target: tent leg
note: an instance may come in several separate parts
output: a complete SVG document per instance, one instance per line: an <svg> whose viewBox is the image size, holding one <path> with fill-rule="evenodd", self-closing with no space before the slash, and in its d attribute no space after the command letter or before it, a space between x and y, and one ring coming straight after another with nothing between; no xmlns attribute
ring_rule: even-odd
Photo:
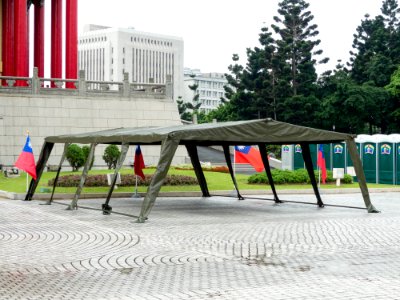
<svg viewBox="0 0 400 300"><path fill-rule="evenodd" d="M141 211L137 221L139 223L144 223L148 216L152 208L167 174L174 155L179 144L179 140L173 140L168 138L163 141L161 149L160 157L156 171L153 176L144 199L142 205Z"/></svg>
<svg viewBox="0 0 400 300"><path fill-rule="evenodd" d="M267 177L269 181L274 197L275 203L283 203L281 202L283 201L279 200L275 187L272 175L268 158L267 154L266 144L263 143L258 145L260 150L261 157L263 162Z"/></svg>
<svg viewBox="0 0 400 300"><path fill-rule="evenodd" d="M324 207L318 188L316 179L315 178L314 172L311 155L309 147L309 144L301 143L302 150L302 154L311 183L313 187L313 189L317 199L317 203L319 207Z"/></svg>
<svg viewBox="0 0 400 300"><path fill-rule="evenodd" d="M36 180L32 179L30 183L28 191L25 197L24 201L28 201L32 200L34 194L41 177L42 174L49 157L54 146L54 143L51 143L45 142L42 147L40 155L36 166L36 170L37 176Z"/></svg>
<svg viewBox="0 0 400 300"><path fill-rule="evenodd" d="M109 204L116 182L118 173L119 172L126 157L129 148L129 144L122 144L121 149L121 153L115 168L113 179L110 188L105 202L102 206L103 214L105 215L109 215L112 208Z"/></svg>
<svg viewBox="0 0 400 300"><path fill-rule="evenodd" d="M57 171L56 177L55 177L52 189L52 193L50 199L44 204L47 205L51 205L55 191L59 176L60 172L62 168L62 165L65 159L66 153L69 145L70 145L69 143L65 143L64 148L63 154L62 154Z"/></svg>
<svg viewBox="0 0 400 300"><path fill-rule="evenodd" d="M234 186L236 190L238 199L240 200L244 200L244 199L240 193L238 187L236 179L234 175L231 160L229 148L229 145L223 145L223 148L226 162L232 179Z"/></svg>
<svg viewBox="0 0 400 300"><path fill-rule="evenodd" d="M210 195L205 177L200 163L198 155L197 147L198 146L190 144L186 144L188 145L185 145L191 160L195 173L201 189L203 197L210 197Z"/></svg>
<svg viewBox="0 0 400 300"><path fill-rule="evenodd" d="M77 209L77 203L83 187L87 176L92 159L94 155L96 144L92 143L94 144L91 144L89 154L86 161L81 177L80 182L77 189L73 199L71 203L68 207L67 210L72 210Z"/></svg>
<svg viewBox="0 0 400 300"><path fill-rule="evenodd" d="M347 140L346 142L349 153L351 158L353 162L353 164L358 180L361 191L364 201L366 207L369 213L379 213L380 211L378 210L372 205L369 194L365 176L364 172L360 158L358 154L357 148L355 143L354 140Z"/></svg>

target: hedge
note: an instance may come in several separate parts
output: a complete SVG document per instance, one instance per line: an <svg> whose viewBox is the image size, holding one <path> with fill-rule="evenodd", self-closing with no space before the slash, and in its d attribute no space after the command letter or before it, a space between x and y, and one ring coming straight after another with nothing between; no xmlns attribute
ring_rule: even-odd
<svg viewBox="0 0 400 300"><path fill-rule="evenodd" d="M164 181L163 185L195 185L199 183L196 178L190 176L178 175L167 175ZM100 175L88 175L85 182L85 187L97 187L108 186L107 175L102 174ZM65 175L59 177L57 184L58 187L77 187L80 181L81 175ZM131 174L127 174L125 175L121 175L121 184L118 184L118 186L134 186L136 182L135 175ZM145 181L138 176L138 185L148 186L152 179L153 175L145 175ZM48 181L48 186L53 186L54 182L54 178Z"/></svg>
<svg viewBox="0 0 400 300"><path fill-rule="evenodd" d="M271 172L273 178L274 184L307 184L305 183L311 184L310 179L306 170L304 169L299 169L294 171L273 169ZM265 173L258 173L251 175L248 179L248 184L268 184L269 182L267 177ZM342 183L347 184L353 183L353 179L349 174L345 174L344 178L340 180ZM333 178L333 174L331 171L327 171L327 176L326 183L333 183L337 180ZM317 181L318 181L318 171L315 171L314 174Z"/></svg>

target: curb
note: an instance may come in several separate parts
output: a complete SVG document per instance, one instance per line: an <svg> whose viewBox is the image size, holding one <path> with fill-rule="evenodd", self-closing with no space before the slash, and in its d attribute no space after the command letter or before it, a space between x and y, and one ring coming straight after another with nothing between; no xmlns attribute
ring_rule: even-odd
<svg viewBox="0 0 400 300"><path fill-rule="evenodd" d="M185 192L160 192L157 197L201 197L202 193L199 191L189 191ZM345 189L324 189L320 190L320 195L329 194L346 194L361 193L361 190L357 188L347 188ZM12 200L24 200L25 197L25 193L14 193L0 190L0 198ZM300 190L287 189L283 190L277 190L278 195L287 194L314 194L313 189L302 189ZM272 190L242 190L239 192L243 195L273 195ZM79 199L99 199L107 197L107 193L89 193L85 194L81 194ZM369 188L369 193L400 192L400 188ZM236 190L232 190L230 191L211 191L211 196L236 196ZM74 195L69 193L67 194L55 193L53 199L56 200L62 200L73 199ZM120 193L116 192L112 194L112 198L131 198L134 193ZM49 200L51 195L51 194L36 193L33 198L35 200ZM146 193L138 193L138 197L144 197Z"/></svg>

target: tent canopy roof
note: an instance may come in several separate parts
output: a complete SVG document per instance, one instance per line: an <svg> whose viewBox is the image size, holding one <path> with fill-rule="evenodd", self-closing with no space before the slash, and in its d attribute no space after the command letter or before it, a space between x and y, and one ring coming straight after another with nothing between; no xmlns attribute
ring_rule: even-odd
<svg viewBox="0 0 400 300"><path fill-rule="evenodd" d="M262 119L258 120L225 122L188 125L182 125L162 127L150 127L120 128L87 133L52 136L47 137L45 141L51 143L79 143L120 144L124 143L135 144L160 144L167 139L177 140L181 144L196 142L198 144L210 145L219 144L243 145L248 144L262 143L277 144L288 144L304 142L311 143L324 143L342 141L353 139L354 135L322 130L289 124L268 119Z"/></svg>

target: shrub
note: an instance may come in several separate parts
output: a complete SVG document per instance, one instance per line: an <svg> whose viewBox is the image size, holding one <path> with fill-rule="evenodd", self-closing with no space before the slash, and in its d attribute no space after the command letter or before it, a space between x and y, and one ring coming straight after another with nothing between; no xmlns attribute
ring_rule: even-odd
<svg viewBox="0 0 400 300"><path fill-rule="evenodd" d="M163 185L195 185L199 183L196 178L190 176L176 175L167 175L164 181ZM107 175L102 174L100 175L88 175L85 182L85 187L95 187L108 186ZM58 187L77 187L80 181L81 175L65 175L59 177L57 184ZM121 177L121 184L118 186L134 186L136 182L135 175L131 174L122 174ZM138 177L138 185L147 186L149 185L152 179L153 175L146 175L144 180ZM54 179L48 180L48 185L51 186L54 184Z"/></svg>
<svg viewBox="0 0 400 300"><path fill-rule="evenodd" d="M85 161L85 157L82 148L75 144L72 144L68 146L66 154L66 158L69 163L71 166L73 171L78 171L80 167L84 166Z"/></svg>
<svg viewBox="0 0 400 300"><path fill-rule="evenodd" d="M283 170L273 169L271 172L275 184L300 184L311 183L308 173L305 169L300 169L292 171L287 170ZM248 179L248 184L268 184L269 182L267 177L265 173L258 173L251 175ZM330 171L327 171L327 176L326 183L332 183L336 181L332 176L334 174ZM350 175L346 174L343 180L342 178L342 183L349 184L353 182L353 178ZM314 176L318 182L318 171L314 171Z"/></svg>
<svg viewBox="0 0 400 300"><path fill-rule="evenodd" d="M88 158L90 151L90 147L88 145L84 145L82 148L82 150L84 155L85 161L84 163L85 165ZM94 154L93 156L89 167L89 170L91 170L93 166L95 157L94 158Z"/></svg>
<svg viewBox="0 0 400 300"><path fill-rule="evenodd" d="M115 145L110 145L105 148L104 154L102 157L103 159L106 163L108 167L108 169L112 169L111 168L115 169L118 159L119 158L121 153L117 146Z"/></svg>

